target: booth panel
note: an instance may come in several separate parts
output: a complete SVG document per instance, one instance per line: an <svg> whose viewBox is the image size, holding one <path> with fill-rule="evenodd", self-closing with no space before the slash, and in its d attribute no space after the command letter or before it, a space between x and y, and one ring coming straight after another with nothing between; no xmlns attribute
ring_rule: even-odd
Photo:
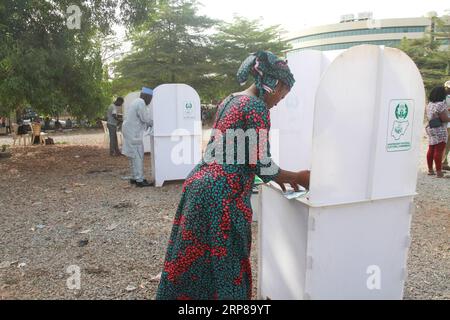
<svg viewBox="0 0 450 320"><path fill-rule="evenodd" d="M177 94L176 87L172 85L161 85L154 89L154 94L152 102L153 108L152 113L154 122L153 135L158 136L170 136L177 128Z"/></svg>
<svg viewBox="0 0 450 320"><path fill-rule="evenodd" d="M304 290L306 265L306 255L308 220L308 211L306 206L302 206L298 201L287 201L280 191L271 188L267 186L262 186L262 207L261 216L259 222L259 280L259 295L261 299L279 300L284 299L292 300L297 299L302 299Z"/></svg>
<svg viewBox="0 0 450 320"><path fill-rule="evenodd" d="M288 54L288 63L291 70L294 75L296 82L290 93L275 107L271 109L271 148L281 150L275 159L281 168L288 170L294 170L309 169L311 164L311 148L313 125L315 93L323 72L330 63L328 58L320 51L308 50L304 51ZM293 156L292 153L300 156Z"/></svg>
<svg viewBox="0 0 450 320"><path fill-rule="evenodd" d="M271 145L271 155L274 162L279 165L282 169L292 171L297 171L310 169L311 163L311 156L312 142L311 137L306 137L306 135L299 135L296 133L285 133L283 134L275 129L270 131ZM300 148L295 146L299 145L303 146ZM272 143L272 141L276 141L279 143ZM289 150L289 155L287 154L287 150Z"/></svg>
<svg viewBox="0 0 450 320"><path fill-rule="evenodd" d="M250 198L252 210L253 212L252 218L253 222L257 222L259 217L261 213L261 205L260 198L261 200L260 193L261 192L260 190L258 194L252 194L251 198Z"/></svg>
<svg viewBox="0 0 450 320"><path fill-rule="evenodd" d="M201 109L200 98L198 94L194 89L187 85L177 85L177 128L184 130L191 134L201 134Z"/></svg>
<svg viewBox="0 0 450 320"><path fill-rule="evenodd" d="M152 102L153 106L153 114L154 126L153 135L158 136L185 135L197 134L199 125L201 131L201 122L200 99L196 91L192 88L183 84L166 84L157 87L154 91L154 97Z"/></svg>
<svg viewBox="0 0 450 320"><path fill-rule="evenodd" d="M409 229L410 231L412 197L390 199L336 207L316 208L310 211L314 224L314 231L309 233L308 255L312 264L307 277L307 294L313 299L402 299L404 282L406 274L406 266L407 252L410 242Z"/></svg>
<svg viewBox="0 0 450 320"><path fill-rule="evenodd" d="M157 187L161 187L165 181L178 180L184 180L200 161L201 159L201 136L184 136L180 137L152 137L152 143L153 149L152 154L152 158L154 174L155 184Z"/></svg>
<svg viewBox="0 0 450 320"><path fill-rule="evenodd" d="M373 170L373 185L372 198L381 198L397 196L411 195L416 192L417 172L421 147L421 139L424 133L423 124L425 101L425 93L420 73L413 61L405 54L398 49L384 48L382 79L382 86L380 94L380 114L377 143L375 148L376 154L373 158L374 163Z"/></svg>
<svg viewBox="0 0 450 320"><path fill-rule="evenodd" d="M377 77L379 66L379 48L375 46L361 46L349 50L337 57L324 74L316 94L313 137L310 195L311 202L318 205L351 202L367 199L368 177L368 167L370 163L373 137L372 129L375 112Z"/></svg>

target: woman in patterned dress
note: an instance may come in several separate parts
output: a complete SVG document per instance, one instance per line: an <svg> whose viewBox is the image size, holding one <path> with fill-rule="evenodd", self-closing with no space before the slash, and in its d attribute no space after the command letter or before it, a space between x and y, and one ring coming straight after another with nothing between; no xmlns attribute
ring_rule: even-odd
<svg viewBox="0 0 450 320"><path fill-rule="evenodd" d="M250 75L254 76L254 84L244 91L230 95L220 104L209 143L203 160L190 174L184 183L182 197L174 221L162 274L156 298L160 300L251 300L252 288L252 279L250 262L252 210L250 200L256 174L265 182L274 181L285 191L285 182L297 190L299 185L309 188L309 171L293 172L282 170L271 160L267 134L270 129L270 109L282 100L289 92L295 81L285 61L266 51L259 51L245 60L238 71L238 81L244 85ZM244 133L245 149L239 148L239 138L227 136L230 132L235 134Z"/></svg>
<svg viewBox="0 0 450 320"><path fill-rule="evenodd" d="M426 108L426 114L429 121L438 119L442 122L440 126L433 128L427 126L426 130L429 140L429 147L427 155L427 162L429 171L428 175L436 175L439 179L444 177L442 170L442 161L448 139L447 124L450 120L447 113L446 96L447 96L445 87L440 87L435 87L431 92L429 98L429 103ZM436 173L434 171L433 166L433 162L435 163Z"/></svg>

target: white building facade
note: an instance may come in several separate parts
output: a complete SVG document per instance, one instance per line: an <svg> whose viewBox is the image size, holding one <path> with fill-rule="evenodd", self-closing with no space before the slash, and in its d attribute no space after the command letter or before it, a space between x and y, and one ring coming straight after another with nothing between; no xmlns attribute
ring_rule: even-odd
<svg viewBox="0 0 450 320"><path fill-rule="evenodd" d="M379 20L373 19L371 13L367 13L355 19L353 15L341 17L341 23L314 27L306 29L302 31L288 35L286 39L293 47L289 51L299 51L307 49L311 49L323 51L336 50L343 50L358 45L364 44L383 45L391 47L398 47L403 38L412 39L419 39L424 37L425 33L431 31L435 26L431 17L408 18L388 19ZM444 46L448 48L449 44L449 38L437 39ZM444 21L446 25L450 25L450 18L448 17L439 17Z"/></svg>

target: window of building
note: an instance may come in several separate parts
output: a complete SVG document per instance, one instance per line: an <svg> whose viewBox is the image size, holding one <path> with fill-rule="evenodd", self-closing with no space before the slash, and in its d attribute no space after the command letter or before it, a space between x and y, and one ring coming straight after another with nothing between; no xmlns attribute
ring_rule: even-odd
<svg viewBox="0 0 450 320"><path fill-rule="evenodd" d="M315 40L326 39L330 38L351 36L364 35L380 34L397 33L410 33L425 32L426 26L418 26L410 27L404 26L406 27L391 27L368 29L362 29L342 31L330 32L301 37L290 41L289 42L293 44L297 44Z"/></svg>
<svg viewBox="0 0 450 320"><path fill-rule="evenodd" d="M376 41L363 41L355 42L343 43L324 45L313 46L309 47L291 50L290 52L296 52L306 50L317 50L321 51L338 50L348 49L349 48L357 45L368 44L379 45L383 45L391 47L398 47L402 41L398 40L378 40Z"/></svg>

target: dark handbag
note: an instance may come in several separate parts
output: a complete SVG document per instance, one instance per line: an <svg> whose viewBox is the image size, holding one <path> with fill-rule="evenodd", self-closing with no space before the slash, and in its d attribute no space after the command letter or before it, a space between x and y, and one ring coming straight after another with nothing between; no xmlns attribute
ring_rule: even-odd
<svg viewBox="0 0 450 320"><path fill-rule="evenodd" d="M435 118L429 121L429 127L432 128L437 128L442 126L442 120L441 122L440 118Z"/></svg>

